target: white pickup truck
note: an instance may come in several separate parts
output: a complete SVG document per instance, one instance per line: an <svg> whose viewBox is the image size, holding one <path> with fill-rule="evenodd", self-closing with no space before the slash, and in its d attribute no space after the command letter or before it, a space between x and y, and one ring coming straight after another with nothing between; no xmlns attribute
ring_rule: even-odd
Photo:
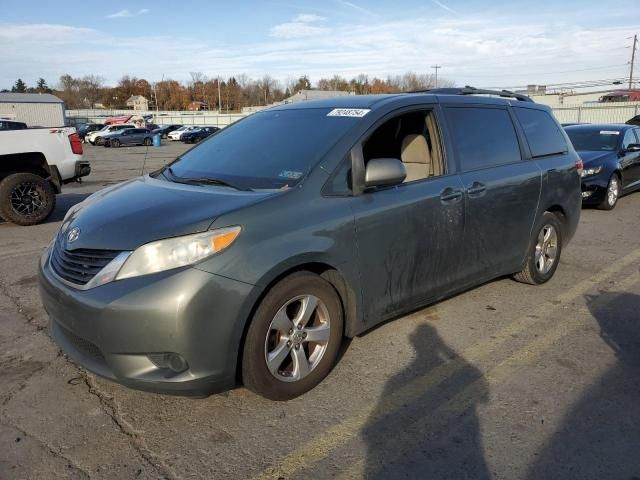
<svg viewBox="0 0 640 480"><path fill-rule="evenodd" d="M0 217L7 221L20 225L33 225L41 222L49 216L55 207L56 194L61 192L62 184L73 182L90 173L91 169L88 161L82 159L83 148L75 129L70 127L36 128L0 131Z"/></svg>

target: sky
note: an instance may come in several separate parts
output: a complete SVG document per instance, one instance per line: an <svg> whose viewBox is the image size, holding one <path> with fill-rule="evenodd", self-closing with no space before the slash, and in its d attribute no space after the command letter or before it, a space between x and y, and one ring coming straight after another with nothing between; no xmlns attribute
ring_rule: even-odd
<svg viewBox="0 0 640 480"><path fill-rule="evenodd" d="M602 0L492 0L402 0L388 1L342 0L306 1L280 0L228 1L167 0L118 2L30 1L0 0L0 88L10 88L18 77L33 86L40 76L55 86L61 75L83 76L90 74L102 76L106 85L114 85L125 74L155 81L168 78L187 82L190 72L202 72L209 77L245 74L254 79L268 74L280 80L306 75L313 81L336 73L350 78L359 74L383 77L407 72L434 73L433 65L441 65L438 74L460 85L483 87L518 87L530 84L551 84L628 77L632 36L640 31L640 0L616 0L609 9ZM636 74L640 79L640 58Z"/></svg>

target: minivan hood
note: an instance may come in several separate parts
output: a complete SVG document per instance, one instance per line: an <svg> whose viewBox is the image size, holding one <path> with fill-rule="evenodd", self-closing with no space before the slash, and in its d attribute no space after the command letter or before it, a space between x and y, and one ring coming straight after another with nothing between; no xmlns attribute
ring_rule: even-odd
<svg viewBox="0 0 640 480"><path fill-rule="evenodd" d="M69 248L76 249L80 248L118 250L133 250L143 244L156 240L199 232L207 230L215 219L222 214L259 202L270 196L277 195L277 192L255 192L237 191L226 187L187 185L144 176L119 184L96 193L85 201L86 205L73 215L64 230L75 227L80 228L80 235Z"/></svg>
<svg viewBox="0 0 640 480"><path fill-rule="evenodd" d="M585 165L585 166L590 165L597 162L605 159L609 156L616 156L615 152L611 151L605 151L607 152L599 151L577 151L579 156Z"/></svg>

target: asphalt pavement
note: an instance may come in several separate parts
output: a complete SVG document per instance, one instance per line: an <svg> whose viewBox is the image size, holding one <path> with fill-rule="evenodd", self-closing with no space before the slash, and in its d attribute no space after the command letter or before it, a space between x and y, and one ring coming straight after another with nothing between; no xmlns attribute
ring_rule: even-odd
<svg viewBox="0 0 640 480"><path fill-rule="evenodd" d="M62 355L47 335L47 318L38 297L36 265L67 209L101 187L153 170L188 148L175 142L158 148L134 147L115 149L86 146L86 157L92 161L93 173L81 184L67 185L49 222L30 228L0 222L0 479L109 478L187 478L290 479L294 478L443 479L639 479L640 469L640 192L622 198L614 211L584 210L576 237L564 251L555 277L543 286L527 286L505 277L385 324L345 344L338 365L320 386L291 402L269 402L240 387L229 392L200 399L167 396L131 390L85 372Z"/></svg>

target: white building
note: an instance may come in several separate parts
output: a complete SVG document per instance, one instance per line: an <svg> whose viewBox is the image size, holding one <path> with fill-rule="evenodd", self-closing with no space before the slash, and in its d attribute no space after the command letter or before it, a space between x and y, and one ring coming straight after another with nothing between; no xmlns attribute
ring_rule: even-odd
<svg viewBox="0 0 640 480"><path fill-rule="evenodd" d="M30 127L59 127L65 125L65 112L63 100L51 94L29 93L0 93L0 118L18 121L26 123Z"/></svg>
<svg viewBox="0 0 640 480"><path fill-rule="evenodd" d="M136 111L148 111L149 107L149 103L147 99L143 96L139 95L132 95L126 102L126 106L132 108Z"/></svg>

